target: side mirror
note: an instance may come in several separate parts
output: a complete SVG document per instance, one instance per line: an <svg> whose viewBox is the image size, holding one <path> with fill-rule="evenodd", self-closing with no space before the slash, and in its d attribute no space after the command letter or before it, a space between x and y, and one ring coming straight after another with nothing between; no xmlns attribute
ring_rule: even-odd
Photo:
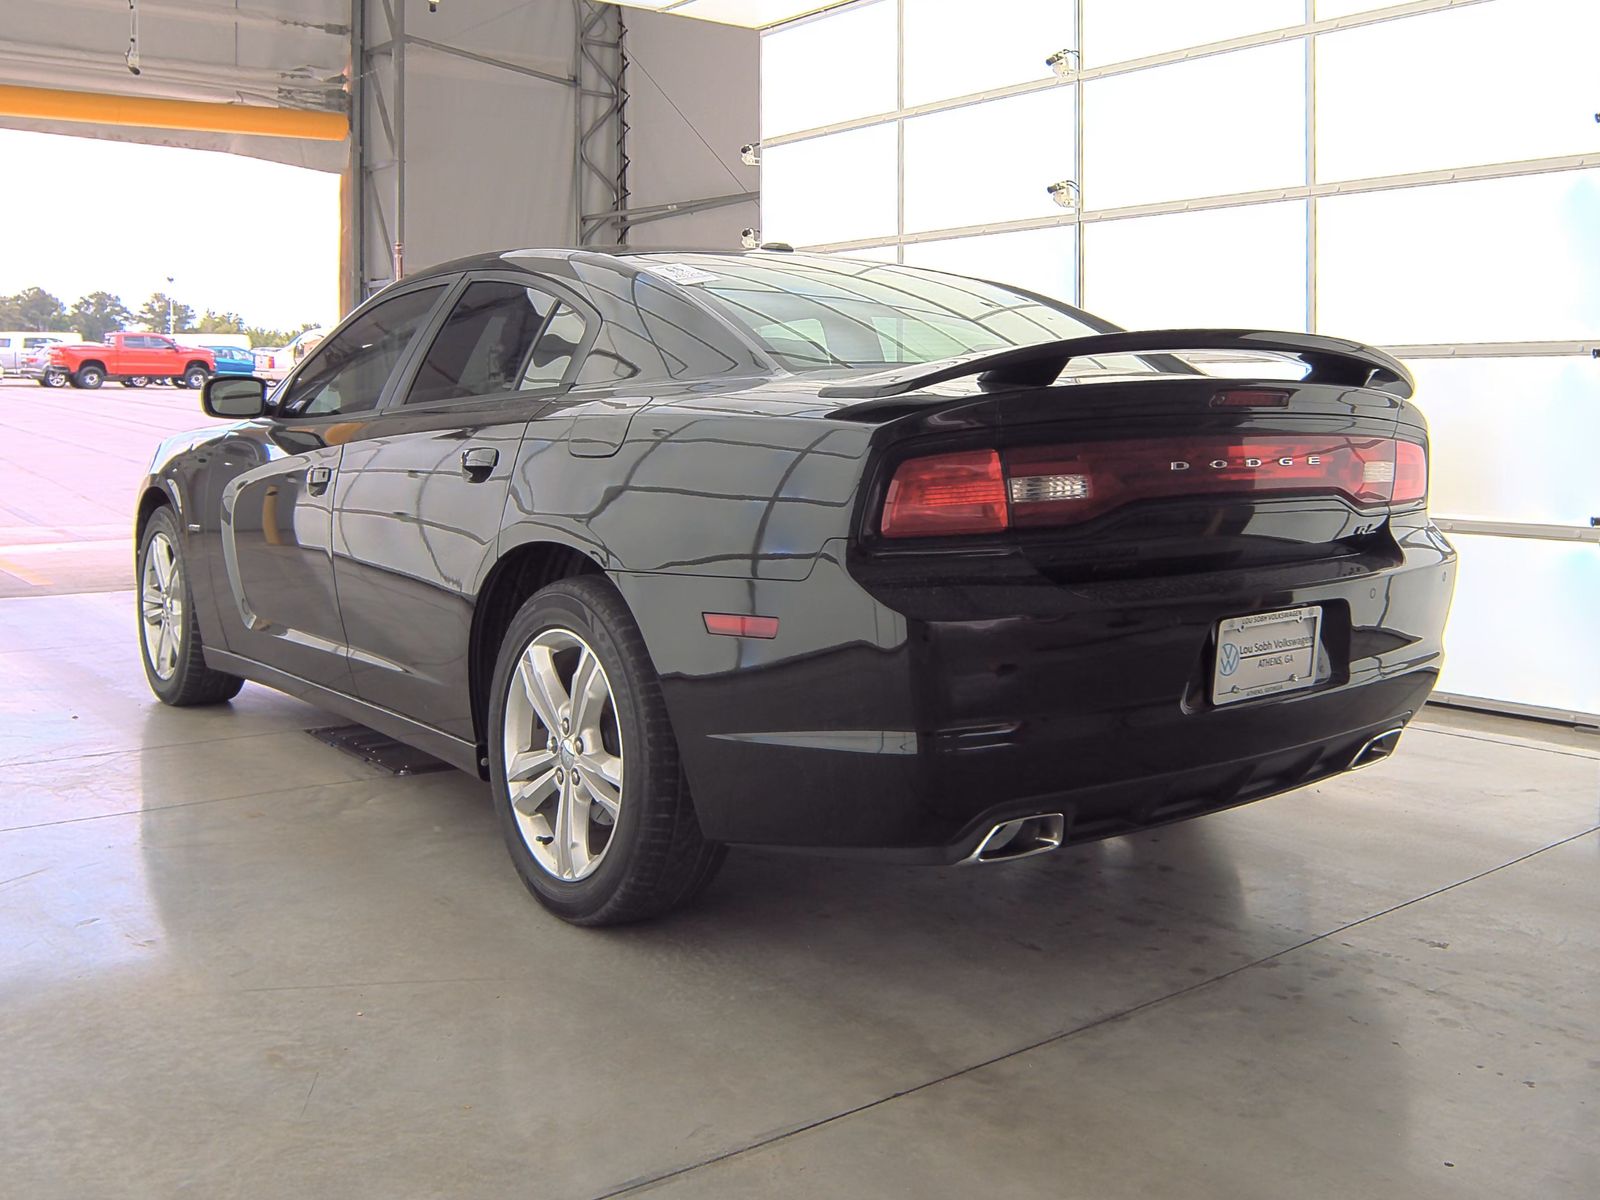
<svg viewBox="0 0 1600 1200"><path fill-rule="evenodd" d="M261 416L266 410L267 381L252 377L228 376L213 376L207 380L202 390L201 405L207 415L227 419L247 419Z"/></svg>

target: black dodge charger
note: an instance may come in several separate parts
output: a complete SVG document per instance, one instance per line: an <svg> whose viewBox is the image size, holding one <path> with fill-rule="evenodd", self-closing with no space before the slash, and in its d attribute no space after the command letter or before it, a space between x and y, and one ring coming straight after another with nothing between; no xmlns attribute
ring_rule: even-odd
<svg viewBox="0 0 1600 1200"><path fill-rule="evenodd" d="M169 705L225 702L249 679L301 696L488 779L514 864L537 899L565 920L596 925L644 918L686 902L708 883L732 843L939 863L998 861L1215 811L1322 779L1386 756L1437 680L1456 555L1427 517L1427 431L1402 364L1364 344L1305 334L1202 329L1126 332L1075 308L1013 287L930 271L775 250L739 255L524 250L453 262L394 285L358 309L279 385L223 376L207 383L204 410L230 422L170 440L159 449L137 504L138 629L151 688Z"/></svg>

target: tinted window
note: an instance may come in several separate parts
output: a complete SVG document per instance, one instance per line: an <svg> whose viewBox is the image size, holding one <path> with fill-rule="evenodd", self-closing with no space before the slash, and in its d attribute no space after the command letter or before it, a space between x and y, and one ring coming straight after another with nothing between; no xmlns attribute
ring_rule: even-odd
<svg viewBox="0 0 1600 1200"><path fill-rule="evenodd" d="M597 340L580 368L577 380L580 385L707 378L719 375L760 374L763 368L749 349L713 316L650 276L623 271L602 263L576 262L572 265L604 319Z"/></svg>
<svg viewBox="0 0 1600 1200"><path fill-rule="evenodd" d="M1113 328L1086 313L995 283L902 266L801 255L641 256L645 271L658 261L699 272L688 285L731 320L751 333L784 365L794 371L923 362L1083 336ZM1141 369L1137 361L1121 356L1115 364L1121 369ZM1096 369L1094 359L1075 362L1075 369Z"/></svg>
<svg viewBox="0 0 1600 1200"><path fill-rule="evenodd" d="M376 304L334 337L322 343L277 408L284 415L330 415L370 410L377 405L387 380L444 289L442 285L410 292Z"/></svg>
<svg viewBox="0 0 1600 1200"><path fill-rule="evenodd" d="M575 312L541 290L506 282L475 282L467 288L424 358L406 402L423 403L559 386L584 335L584 320Z"/></svg>

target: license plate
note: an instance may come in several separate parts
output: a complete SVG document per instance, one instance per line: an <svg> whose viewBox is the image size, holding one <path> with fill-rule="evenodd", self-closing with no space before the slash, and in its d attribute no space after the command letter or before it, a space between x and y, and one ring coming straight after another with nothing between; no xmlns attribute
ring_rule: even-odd
<svg viewBox="0 0 1600 1200"><path fill-rule="evenodd" d="M1225 619L1219 623L1212 689L1213 704L1219 705L1308 688L1315 682L1316 661L1320 644L1321 608L1315 605L1287 610Z"/></svg>

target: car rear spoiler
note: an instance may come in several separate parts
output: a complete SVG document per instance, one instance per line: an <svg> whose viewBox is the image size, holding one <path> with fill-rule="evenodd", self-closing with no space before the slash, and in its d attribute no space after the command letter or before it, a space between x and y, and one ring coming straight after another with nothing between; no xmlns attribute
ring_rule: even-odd
<svg viewBox="0 0 1600 1200"><path fill-rule="evenodd" d="M1045 387L1055 382L1070 361L1085 356L1194 350L1229 350L1292 355L1304 361L1309 369L1302 382L1373 388L1406 400L1414 393L1414 379L1399 361L1380 350L1357 342L1313 334L1236 329L1172 329L1107 333L907 366L820 388L822 398L869 401L889 400L944 381L977 375L980 383L992 387Z"/></svg>

